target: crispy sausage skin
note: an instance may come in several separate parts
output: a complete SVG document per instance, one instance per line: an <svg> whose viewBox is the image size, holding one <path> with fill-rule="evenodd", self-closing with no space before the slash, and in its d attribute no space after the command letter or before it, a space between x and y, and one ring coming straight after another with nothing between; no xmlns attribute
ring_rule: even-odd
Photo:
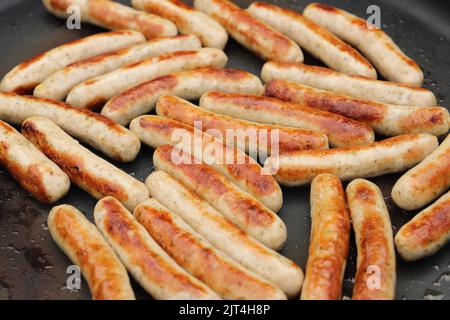
<svg viewBox="0 0 450 320"><path fill-rule="evenodd" d="M449 129L450 115L447 109L440 107L408 107L352 98L352 97L328 91L317 89L297 83L281 80L273 80L266 83L264 95L285 101L302 105L304 105L324 111L333 112L366 124L373 128L376 133L386 136L393 136L411 133L429 133L438 136L447 133Z"/></svg>
<svg viewBox="0 0 450 320"><path fill-rule="evenodd" d="M106 197L99 201L94 210L95 223L103 235L132 275L153 298L161 300L215 300L220 298L215 292L181 268L152 238L145 229L119 201L112 197Z"/></svg>
<svg viewBox="0 0 450 320"><path fill-rule="evenodd" d="M208 48L203 49L178 51L165 54L152 58L144 60L138 63L123 67L114 71L81 83L73 88L69 93L67 97L66 102L76 107L94 109L104 105L108 101L115 96L137 85L172 73L207 67L214 67L221 68L225 66L228 59L224 52L218 49Z"/></svg>
<svg viewBox="0 0 450 320"><path fill-rule="evenodd" d="M53 122L47 118L37 117L26 119L22 126L22 131L25 137L35 145L48 157L53 161L68 175L72 182L87 192L96 199L100 199L106 196L114 196L132 210L140 203L149 198L149 192L144 184L93 153L79 144L79 143L68 135Z"/></svg>
<svg viewBox="0 0 450 320"><path fill-rule="evenodd" d="M243 230L265 245L272 249L279 249L284 243L286 239L286 227L283 221L274 213L250 195L233 184L223 175L212 167L199 161L187 153L173 146L165 145L156 149L153 158L153 163L158 170L163 170L173 176L206 201Z"/></svg>
<svg viewBox="0 0 450 320"><path fill-rule="evenodd" d="M316 177L312 182L310 199L311 203L311 216L312 222L309 253L304 284L302 289L301 300L340 300L342 293L342 284L349 248L350 230L351 226L349 213L347 209L345 195L342 185L339 179L335 176L327 174L323 174Z"/></svg>
<svg viewBox="0 0 450 320"><path fill-rule="evenodd" d="M371 100L398 105L424 107L433 107L437 105L436 97L432 91L419 87L400 83L370 79L363 77L349 75L323 67L308 65L300 63L292 63L273 61L269 61L263 67L261 73L262 79L266 82L273 80L284 80L299 83L308 86L316 88L335 92L339 94L348 95L360 99Z"/></svg>
<svg viewBox="0 0 450 320"><path fill-rule="evenodd" d="M182 149L188 153L192 152L195 157L212 166L224 175L234 184L257 199L272 211L276 212L281 208L283 200L282 192L280 187L273 177L263 170L263 168L252 158L248 156L241 150L227 145L212 136L192 127L173 120L157 116L150 115L137 118L130 123L130 129L137 134L143 143L155 148L165 145L174 145Z"/></svg>
<svg viewBox="0 0 450 320"><path fill-rule="evenodd" d="M433 204L419 213L409 222L401 228L395 237L395 244L398 252L402 258L408 261L414 261L434 254L446 244L450 239L450 191Z"/></svg>
<svg viewBox="0 0 450 320"><path fill-rule="evenodd" d="M206 92L212 90L220 90L224 92L229 92L255 94L260 94L263 90L263 86L259 78L250 73L244 71L232 69L202 68L167 75L140 84L114 97L106 104L102 110L102 114L119 123L126 125L133 119L154 109L159 98L164 95L169 94L174 95L189 100L197 100Z"/></svg>
<svg viewBox="0 0 450 320"><path fill-rule="evenodd" d="M280 289L242 266L213 246L178 216L153 199L149 199L137 207L134 212L135 219L148 231L150 235L161 247L168 254L184 269L203 282L224 298L235 300L285 300L286 296Z"/></svg>
<svg viewBox="0 0 450 320"><path fill-rule="evenodd" d="M135 296L130 283L126 269L104 238L94 225L82 213L72 206L66 205L63 205L52 208L48 217L48 226L51 236L57 244L73 263L79 266L89 286L93 300L134 300Z"/></svg>
<svg viewBox="0 0 450 320"><path fill-rule="evenodd" d="M131 46L145 41L144 36L139 32L127 30L122 31L106 32L97 34L80 39L64 44L40 54L18 65L5 75L0 84L0 92L14 92L22 94L32 92L35 87L54 73L77 61L115 50Z"/></svg>
<svg viewBox="0 0 450 320"><path fill-rule="evenodd" d="M297 12L273 5L261 2L254 2L247 10L255 17L263 21L278 31L289 37L298 43L302 49L306 50L318 59L322 61L331 68L351 75L357 75L369 78L376 79L377 75L375 68L356 50L342 41L327 30Z"/></svg>
<svg viewBox="0 0 450 320"><path fill-rule="evenodd" d="M396 278L396 262L391 223L388 211L382 194L378 187L374 184L366 180L358 179L350 183L347 187L346 191L348 206L350 211L357 247L358 254L357 259L357 269L352 299L357 300L393 300L395 296Z"/></svg>
<svg viewBox="0 0 450 320"><path fill-rule="evenodd" d="M184 220L215 247L227 254L237 262L282 289L288 297L294 297L299 294L303 279L302 270L293 262L274 251L266 247L232 223L219 212L197 196L185 186L163 171L154 171L146 180L146 184L150 191L151 196Z"/></svg>
<svg viewBox="0 0 450 320"><path fill-rule="evenodd" d="M31 143L11 126L0 120L0 164L6 168L14 178L24 189L32 194L39 201L45 203L52 203L57 201L66 195L70 187L70 181L67 175L55 164L51 161L43 154Z"/></svg>
<svg viewBox="0 0 450 320"><path fill-rule="evenodd" d="M42 0L48 11L61 18L67 18L73 13L68 10L71 6L76 6L79 8L82 22L92 24L112 30L123 29L129 29L139 31L149 39L157 37L174 36L177 34L177 28L172 22L155 15L136 10L130 7L114 1L100 0Z"/></svg>
<svg viewBox="0 0 450 320"><path fill-rule="evenodd" d="M72 63L63 69L56 72L39 84L34 90L33 96L63 101L72 88L81 83L88 80L108 73L125 66L140 62L140 61L168 53L183 50L191 50L201 48L201 43L199 39L193 35L183 35L179 36L157 38L125 48L109 52Z"/></svg>
<svg viewBox="0 0 450 320"><path fill-rule="evenodd" d="M384 31L373 26L370 26L368 22L345 11L326 5L315 3L307 5L303 13L306 17L327 29L346 42L354 46L373 63L378 70L387 80L420 86L423 82L424 76L422 71L418 65L411 59L405 55L402 51Z"/></svg>
<svg viewBox="0 0 450 320"><path fill-rule="evenodd" d="M334 147L342 147L359 145L363 145L374 141L374 133L372 129L366 125L351 119L329 112L323 111L308 107L285 102L277 99L262 96L216 92L208 92L203 95L200 100L200 107L210 111L249 121L304 129L321 132L328 136L330 145Z"/></svg>
<svg viewBox="0 0 450 320"><path fill-rule="evenodd" d="M336 175L342 180L347 181L357 178L374 177L392 173L396 173L404 171L419 163L435 150L438 146L437 137L427 134L410 134L395 137L363 146L323 150L308 150L286 153L276 157L271 157L266 160L265 169L270 170L278 169L276 179L282 184L288 186L298 186L308 184L318 175L322 173L328 173Z"/></svg>
<svg viewBox="0 0 450 320"><path fill-rule="evenodd" d="M261 124L238 119L211 112L193 105L187 101L174 96L163 96L158 101L156 111L158 115L193 126L197 123L201 123L201 130L227 143L226 138L230 131L236 132L236 143L233 138L232 144L251 155L267 151L268 154L272 153L271 146L272 143L271 138L273 131L278 131L278 149L279 153L290 151L317 149L328 149L328 138L323 134L317 132L294 128Z"/></svg>
<svg viewBox="0 0 450 320"><path fill-rule="evenodd" d="M450 134L437 149L418 165L410 170L399 179L394 186L392 192L392 198L399 207L406 210L414 210L423 207L435 199L447 190L450 186Z"/></svg>
<svg viewBox="0 0 450 320"><path fill-rule="evenodd" d="M134 160L139 152L141 146L139 138L132 132L107 118L91 111L74 108L62 102L28 96L22 96L11 93L0 93L0 119L16 125L21 125L27 118L38 116L49 118L68 133L83 142L99 150L115 160L122 162L130 162Z"/></svg>
<svg viewBox="0 0 450 320"><path fill-rule="evenodd" d="M133 7L160 16L173 22L182 34L191 34L197 36L205 47L211 47L221 49L223 50L228 40L228 35L225 29L217 22L205 14L178 0L132 0Z"/></svg>
<svg viewBox="0 0 450 320"><path fill-rule="evenodd" d="M253 17L250 13L227 0L195 0L194 3L195 8L205 13L221 24L236 41L260 57L265 60L271 60L295 62L303 62L303 53L297 44L287 37L272 28L263 22Z"/></svg>

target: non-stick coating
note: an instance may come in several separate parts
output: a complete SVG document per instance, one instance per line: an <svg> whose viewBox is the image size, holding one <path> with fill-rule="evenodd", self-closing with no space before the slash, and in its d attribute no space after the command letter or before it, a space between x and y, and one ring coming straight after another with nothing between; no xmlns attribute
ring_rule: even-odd
<svg viewBox="0 0 450 320"><path fill-rule="evenodd" d="M52 241L46 226L46 218L51 207L40 204L18 186L6 170L0 169L0 299L89 299L90 295L86 283L82 283L81 290L71 291L66 288L66 269L70 262ZM450 5L443 1L408 0L386 1L323 1L365 17L367 7L373 3L381 7L382 26L394 39L404 51L421 65L426 75L426 87L431 89L437 94L441 105L450 107L450 87L449 83L450 67ZM0 43L1 53L0 76L22 61L57 45L103 30L84 24L81 30L68 30L63 21L46 12L40 0L1 0L0 5ZM450 299L450 245L434 256L415 263L406 263L398 259L397 299L443 298ZM309 188L284 189L284 205L279 214L288 227L288 241L281 252L304 268L306 264L310 229L309 198ZM229 66L244 69L258 75L263 62L231 40L226 49L230 59ZM415 214L399 211L390 198L391 188L399 176L393 175L371 180L381 188L390 211L395 232ZM152 150L144 147L137 161L120 167L142 181L153 169L151 160ZM92 219L92 211L96 201L78 188L72 186L71 193L60 202L74 205ZM351 296L356 258L353 238L344 285L344 297ZM270 2L301 11L311 1L279 0ZM149 297L134 283L138 296L145 298ZM253 1L234 1L245 8ZM308 56L307 63L318 63Z"/></svg>

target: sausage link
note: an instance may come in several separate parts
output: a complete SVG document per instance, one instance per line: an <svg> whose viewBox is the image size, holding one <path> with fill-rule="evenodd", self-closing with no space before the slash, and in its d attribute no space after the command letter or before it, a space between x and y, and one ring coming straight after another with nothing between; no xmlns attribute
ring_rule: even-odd
<svg viewBox="0 0 450 320"><path fill-rule="evenodd" d="M129 89L113 98L106 104L102 110L102 114L119 123L125 125L135 118L154 109L159 98L164 95L169 94L174 95L189 100L197 100L206 92L212 90L220 90L224 92L229 92L259 94L263 92L263 86L259 78L245 71L230 69L203 68L171 74L145 82Z"/></svg>
<svg viewBox="0 0 450 320"><path fill-rule="evenodd" d="M253 17L250 13L227 0L195 0L194 3L195 8L207 14L221 24L236 41L260 57L265 60L273 60L295 62L303 62L303 54L299 46L290 39L272 28L263 22Z"/></svg>
<svg viewBox="0 0 450 320"><path fill-rule="evenodd" d="M433 204L419 213L409 222L400 229L395 238L395 244L398 252L402 258L408 261L414 261L432 255L442 248L450 239L450 191Z"/></svg>
<svg viewBox="0 0 450 320"><path fill-rule="evenodd" d="M240 119L268 124L291 127L321 132L328 136L330 145L334 147L343 147L348 146L363 145L374 141L374 134L372 129L366 125L351 119L332 113L323 111L308 107L285 102L277 99L262 96L238 94L231 94L219 92L208 92L203 95L200 100L200 107L210 111Z"/></svg>
<svg viewBox="0 0 450 320"><path fill-rule="evenodd" d="M340 300L342 293L342 283L344 275L349 248L350 230L350 217L347 209L344 190L341 183L337 177L329 174L323 174L316 177L312 182L310 198L311 204L311 217L312 221L309 252L305 278L301 296L301 300Z"/></svg>
<svg viewBox="0 0 450 320"><path fill-rule="evenodd" d="M419 163L438 147L437 137L427 134L410 134L395 137L363 146L324 150L309 150L286 153L279 156L268 158L265 164L266 170L277 171L275 177L282 184L288 186L298 186L308 184L312 181L314 177L322 173L328 173L336 175L342 180L346 181L357 178L375 177L387 174L402 172Z"/></svg>
<svg viewBox="0 0 450 320"><path fill-rule="evenodd" d="M357 247L358 254L357 259L357 271L355 277L355 281L352 298L354 300L392 300L395 298L396 276L396 262L391 223L388 211L382 194L376 185L366 180L359 179L353 181L348 185L346 190L348 206L350 211Z"/></svg>
<svg viewBox="0 0 450 320"><path fill-rule="evenodd" d="M94 210L94 216L96 225L132 275L153 298L164 300L215 300L220 298L215 292L181 268L152 238L145 229L119 201L112 197L106 197L98 202Z"/></svg>
<svg viewBox="0 0 450 320"><path fill-rule="evenodd" d="M68 135L53 122L46 118L34 117L26 120L22 126L22 131L26 138L39 148L43 153L53 161L68 175L72 182L87 192L97 200L109 195L115 197L125 204L128 208L133 209L140 203L149 198L149 192L144 184L93 153L79 144L79 143Z"/></svg>
<svg viewBox="0 0 450 320"><path fill-rule="evenodd" d="M422 162L418 165L410 170L397 181L392 190L392 198L399 207L406 210L414 210L423 207L445 192L450 186L450 136L448 136L439 147Z"/></svg>
<svg viewBox="0 0 450 320"><path fill-rule="evenodd" d="M61 18L67 19L71 13L68 9L72 6L76 6L79 8L82 21L83 22L99 26L104 28L113 30L122 29L130 29L139 31L149 39L157 37L174 36L177 34L177 28L171 21L164 19L156 15L142 12L125 5L113 1L101 0L42 0L48 11Z"/></svg>
<svg viewBox="0 0 450 320"><path fill-rule="evenodd" d="M181 266L198 279L206 284L225 299L240 300L285 300L286 296L280 289L248 270L214 247L205 239L191 228L186 222L153 199L149 199L135 208L134 215L138 222L148 231L150 235L161 247L167 253Z"/></svg>
<svg viewBox="0 0 450 320"><path fill-rule="evenodd" d="M45 203L52 203L57 201L66 195L70 187L70 181L67 175L56 165L52 162L31 143L11 126L0 120L0 164L6 168L17 182L27 191L31 193L38 201Z"/></svg>
<svg viewBox="0 0 450 320"><path fill-rule="evenodd" d="M228 40L228 35L225 29L217 22L205 14L178 0L131 0L134 8L158 15L173 22L182 34L192 34L198 37L205 47L211 47L221 49L223 50Z"/></svg>
<svg viewBox="0 0 450 320"><path fill-rule="evenodd" d="M72 206L66 205L62 205L51 209L48 218L48 227L51 235L54 240L61 249L70 259L74 264L78 265L88 284L93 300L134 300L135 296L128 277L127 271L99 231L82 213Z"/></svg>
<svg viewBox="0 0 450 320"><path fill-rule="evenodd" d="M146 184L150 191L152 197L183 219L194 229L206 239L215 247L227 254L237 262L282 289L288 297L293 297L299 294L303 279L302 270L293 262L263 245L237 227L215 209L164 171L154 171L146 180Z"/></svg>
<svg viewBox="0 0 450 320"><path fill-rule="evenodd" d="M377 75L375 68L356 50L342 41L327 30L297 12L273 5L261 2L255 2L247 9L253 16L263 21L278 31L289 37L299 44L301 48L306 50L315 57L331 68L351 75L357 75L369 78L376 79Z"/></svg>

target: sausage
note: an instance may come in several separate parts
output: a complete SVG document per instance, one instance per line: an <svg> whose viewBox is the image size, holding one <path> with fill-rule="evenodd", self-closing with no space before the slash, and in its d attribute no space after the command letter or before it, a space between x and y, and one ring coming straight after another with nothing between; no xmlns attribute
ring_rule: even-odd
<svg viewBox="0 0 450 320"><path fill-rule="evenodd" d="M151 196L180 217L215 247L227 254L237 262L282 289L288 297L294 297L299 294L303 279L302 270L293 262L263 245L237 227L215 209L164 171L153 171L146 180L146 184L150 191Z"/></svg>
<svg viewBox="0 0 450 320"><path fill-rule="evenodd" d="M420 87L404 84L394 82L375 80L357 76L353 76L326 68L298 63L290 63L273 61L269 61L263 67L261 73L262 79L266 82L273 80L284 80L299 83L308 86L316 88L335 92L339 94L348 95L359 99L372 100L390 104L423 107L433 107L437 105L436 97L432 91Z"/></svg>
<svg viewBox="0 0 450 320"><path fill-rule="evenodd" d="M265 153L272 154L272 142L277 144L274 148L274 152L282 152L312 149L328 149L328 138L324 135L320 133L301 129L278 126L261 124L237 119L211 112L197 107L187 101L175 96L163 96L158 101L156 111L158 115L193 126L200 122L201 130L227 143L231 146L235 146L246 152L255 158L259 155ZM235 138L231 143L225 138L231 133L235 133Z"/></svg>
<svg viewBox="0 0 450 320"><path fill-rule="evenodd" d="M53 121L65 131L79 140L101 151L115 160L123 162L130 162L134 160L138 154L141 146L140 141L136 135L127 129L119 125L107 118L91 111L74 108L61 102L27 96L20 96L16 94L8 93L0 93L0 119L16 125L20 125L28 118L35 116L47 117Z"/></svg>
<svg viewBox="0 0 450 320"><path fill-rule="evenodd" d="M286 227L283 221L274 213L247 193L243 191L230 182L227 178L212 167L199 161L180 149L167 145L157 148L153 157L153 162L156 169L165 171L177 179L219 211L228 219L250 235L265 245L272 249L278 249L282 246L286 239Z"/></svg>
<svg viewBox="0 0 450 320"><path fill-rule="evenodd" d="M77 6L80 11L80 17L83 22L96 25L104 28L113 30L122 29L130 29L140 31L149 39L157 37L174 36L177 34L177 28L173 23L156 15L145 13L134 9L130 7L113 1L99 0L42 0L48 11L61 18L67 19L70 15L68 9L72 6Z"/></svg>
<svg viewBox="0 0 450 320"><path fill-rule="evenodd" d="M357 178L375 177L387 174L402 172L418 164L438 147L438 141L436 137L428 134L410 134L395 137L363 146L324 150L308 150L286 153L276 157L271 157L266 160L265 166L266 170L274 171L278 169L276 176L277 181L286 186L297 186L309 184L317 174L325 173L333 174L346 181Z"/></svg>
<svg viewBox="0 0 450 320"><path fill-rule="evenodd" d="M442 248L450 239L450 192L448 192L433 204L419 213L409 222L402 227L395 237L395 243L397 250L401 257L407 261L414 261L432 255Z"/></svg>
<svg viewBox="0 0 450 320"><path fill-rule="evenodd" d="M6 74L0 83L0 92L14 92L22 94L31 92L36 86L54 73L75 62L84 59L115 50L131 46L145 41L144 37L140 32L125 30L124 31L106 32L90 36L64 44L40 54L18 65Z"/></svg>
<svg viewBox="0 0 450 320"><path fill-rule="evenodd" d="M311 206L311 216L312 222L308 260L306 270L306 274L301 296L301 300L340 300L342 293L342 284L349 250L350 230L351 225L349 213L347 209L344 190L341 183L337 177L329 174L323 174L318 176L312 181L310 198Z"/></svg>
<svg viewBox="0 0 450 320"><path fill-rule="evenodd" d="M450 134L437 149L418 165L410 170L397 181L392 190L392 198L399 207L406 210L414 210L423 207L444 193L450 186Z"/></svg>
<svg viewBox="0 0 450 320"><path fill-rule="evenodd" d="M175 95L188 100L197 100L206 92L212 90L219 90L227 92L234 92L260 94L263 90L262 84L259 78L245 71L230 69L203 68L201 69L191 70L167 75L138 85L114 97L106 104L102 110L102 114L119 123L125 125L135 118L152 110L161 96L168 94Z"/></svg>
<svg viewBox="0 0 450 320"><path fill-rule="evenodd" d="M285 101L315 108L324 111L333 112L361 122L366 124L373 128L376 133L387 136L393 136L411 133L429 133L438 136L447 133L449 129L450 115L447 109L440 107L408 107L352 98L352 97L310 87L296 83L282 80L273 80L266 83L264 95Z"/></svg>
<svg viewBox="0 0 450 320"><path fill-rule="evenodd" d="M135 219L148 231L150 235L166 253L188 272L203 282L225 299L238 300L285 300L286 296L280 289L242 266L214 247L204 238L196 232L185 222L154 199L149 199L137 207L134 212Z"/></svg>
<svg viewBox="0 0 450 320"><path fill-rule="evenodd" d="M282 192L279 186L273 177L266 172L261 167L253 158L249 157L239 149L228 146L221 141L192 127L176 121L156 116L142 116L134 120L130 125L130 129L138 135L142 142L154 148L164 145L174 145L188 153L192 153L195 157L212 166L228 178L235 185L250 194L271 210L276 212L281 208L283 200Z"/></svg>
<svg viewBox="0 0 450 320"><path fill-rule="evenodd" d="M93 153L79 144L79 143L68 135L53 122L46 118L34 117L26 120L22 126L22 131L25 137L38 147L42 152L59 166L69 177L72 182L87 192L96 199L100 199L107 195L113 196L125 204L127 208L134 209L137 205L145 200L149 197L149 193L144 184Z"/></svg>
<svg viewBox="0 0 450 320"><path fill-rule="evenodd" d="M16 181L27 191L31 193L38 201L45 203L52 203L57 201L66 195L70 187L70 181L67 175L57 166L52 162L33 145L11 126L0 120L0 164L8 170Z"/></svg>
<svg viewBox="0 0 450 320"><path fill-rule="evenodd" d="M93 78L113 71L124 66L136 63L145 59L158 56L167 53L182 50L191 50L201 48L201 44L199 39L192 35L183 35L181 36L158 38L126 48L109 52L82 60L74 63L55 73L46 79L34 89L34 96L63 101L72 88L85 81Z"/></svg>
<svg viewBox="0 0 450 320"><path fill-rule="evenodd" d="M225 66L227 62L227 57L224 52L218 49L208 48L194 50L178 51L161 55L157 57L144 60L138 63L123 67L112 72L83 82L73 88L69 93L67 97L66 102L76 107L94 109L105 104L108 100L132 87L144 82L172 73L199 68L212 66L220 68Z"/></svg>
<svg viewBox="0 0 450 320"><path fill-rule="evenodd" d="M255 18L249 13L231 2L227 0L194 0L194 7L205 13L221 24L234 39L246 48L265 60L271 60L295 62L303 62L303 54L300 48L297 44L287 37L275 30L265 23Z"/></svg>
<svg viewBox="0 0 450 320"><path fill-rule="evenodd" d="M382 194L376 185L366 180L358 179L350 183L347 187L346 192L348 205L350 212L358 251L357 260L357 271L355 277L352 300L393 300L395 296L396 276L396 262L391 223L388 211Z"/></svg>
<svg viewBox="0 0 450 320"><path fill-rule="evenodd" d="M192 34L198 37L201 41L204 47L211 47L221 49L223 50L228 40L228 35L225 29L218 23L210 17L178 0L131 0L134 8L158 15L173 22L182 34Z"/></svg>
<svg viewBox="0 0 450 320"><path fill-rule="evenodd" d="M268 97L239 94L230 94L219 92L208 92L203 95L200 100L200 107L210 111L240 119L262 123L298 128L321 132L328 136L330 145L334 147L339 147L359 145L363 145L374 141L374 134L372 129L366 125L356 121L333 113L321 111L313 108L289 103Z"/></svg>
<svg viewBox="0 0 450 320"><path fill-rule="evenodd" d="M381 74L388 80L395 82L400 82L420 86L423 82L424 76L422 71L418 65L411 58L407 57L388 35L383 30L370 25L368 22L345 11L326 5L316 3L312 3L305 8L303 13L305 17L315 22L333 33L344 41L355 47L372 62Z"/></svg>
<svg viewBox="0 0 450 320"><path fill-rule="evenodd" d="M87 282L94 300L134 300L135 296L128 277L127 271L105 239L97 229L82 213L72 206L66 205L63 205L52 208L48 217L48 228L53 239L61 249L70 259L75 264L79 267Z"/></svg>
<svg viewBox="0 0 450 320"><path fill-rule="evenodd" d="M357 75L373 79L377 79L377 73L374 67L356 50L342 41L327 30L297 12L273 5L260 2L254 2L247 10L255 17L263 21L278 31L289 37L299 44L301 48L306 50L312 55L331 68L351 75Z"/></svg>
<svg viewBox="0 0 450 320"><path fill-rule="evenodd" d="M155 299L174 300L195 300L200 299L205 300L220 299L220 297L208 287L181 268L152 238L145 229L119 201L112 197L106 197L98 202L94 210L95 223L108 242L115 251L128 270L147 292Z"/></svg>

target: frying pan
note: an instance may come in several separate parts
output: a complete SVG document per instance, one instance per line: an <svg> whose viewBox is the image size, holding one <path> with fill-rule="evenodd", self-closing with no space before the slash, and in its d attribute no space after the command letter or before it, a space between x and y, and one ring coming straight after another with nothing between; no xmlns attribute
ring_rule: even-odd
<svg viewBox="0 0 450 320"><path fill-rule="evenodd" d="M7 172L0 168L0 299L90 299L89 289L84 281L80 290L72 291L66 288L67 275L66 270L71 263L51 239L46 224L47 215L51 207L39 203L19 187ZM425 73L425 86L436 93L442 106L450 107L450 19L450 3L445 1L405 0L396 1L378 0L343 1L329 0L323 2L345 9L362 17L367 16L366 10L369 5L376 4L381 8L382 26L404 51L420 64ZM48 14L39 0L1 0L0 5L0 44L1 52L0 73L1 77L15 65L41 52L71 40L104 30L83 23L81 30L67 30L64 21ZM396 299L450 299L450 245L433 256L415 263L407 263L398 258ZM281 252L304 268L306 264L309 241L310 226L309 187L302 188L284 189L284 205L279 214L288 227L288 239ZM243 69L258 75L263 62L235 42L231 40L226 49L230 59L229 67ZM381 188L390 211L394 233L416 213L403 212L394 205L390 197L391 188L399 176L390 175L371 180ZM115 164L142 181L153 169L151 158L153 151L144 147L136 161L130 164ZM73 186L70 192L60 203L74 204L92 220L92 212L96 201L86 193ZM350 297L355 273L356 253L353 237L344 283L344 297ZM295 0L274 0L269 2L300 11L311 1ZM133 283L138 297L149 298L136 283ZM253 1L234 1L246 8ZM307 55L306 63L321 64Z"/></svg>

